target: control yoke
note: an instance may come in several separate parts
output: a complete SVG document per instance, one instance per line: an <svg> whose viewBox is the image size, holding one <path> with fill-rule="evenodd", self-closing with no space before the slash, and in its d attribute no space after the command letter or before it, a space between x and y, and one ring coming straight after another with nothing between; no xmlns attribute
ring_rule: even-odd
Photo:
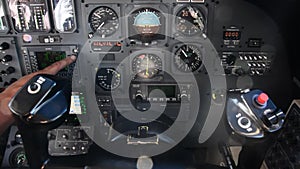
<svg viewBox="0 0 300 169"><path fill-rule="evenodd" d="M64 120L64 114L69 111L71 94L71 86L68 80L56 77L52 75L46 75L36 75L21 88L13 98L9 104L9 108L15 115L17 124L22 137L26 154L30 168L40 168L47 164L48 160L48 147L47 134L49 130L58 127Z"/></svg>

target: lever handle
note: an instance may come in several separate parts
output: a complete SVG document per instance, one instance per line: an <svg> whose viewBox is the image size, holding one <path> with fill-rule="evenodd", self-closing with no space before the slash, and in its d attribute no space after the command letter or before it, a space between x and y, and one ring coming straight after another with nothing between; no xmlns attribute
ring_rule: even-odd
<svg viewBox="0 0 300 169"><path fill-rule="evenodd" d="M263 138L266 132L269 133L274 132L280 129L283 124L285 119L285 115L282 110L278 109L272 101L268 96L268 95L263 92L259 90L253 90L249 91L240 93L229 93L229 98L228 98L226 111L228 123L233 130L241 135L251 138Z"/></svg>
<svg viewBox="0 0 300 169"><path fill-rule="evenodd" d="M22 137L26 155L30 168L39 169L46 165L49 157L48 152L48 144L47 135L48 131L59 126L64 120L64 115L69 111L71 94L70 81L50 75L36 75L23 86L17 93L10 102L9 105L10 110L15 114L17 125Z"/></svg>

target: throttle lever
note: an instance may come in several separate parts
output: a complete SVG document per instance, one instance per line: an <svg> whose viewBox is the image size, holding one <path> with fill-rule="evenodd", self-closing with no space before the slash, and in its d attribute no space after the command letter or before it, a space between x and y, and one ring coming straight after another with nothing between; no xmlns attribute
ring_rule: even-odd
<svg viewBox="0 0 300 169"><path fill-rule="evenodd" d="M271 133L281 129L285 119L286 115L282 110L276 107L276 106L268 96L268 95L263 92L259 90L248 90L240 92L229 93L229 97L227 103L227 110L226 108L227 119L230 126L235 132L241 135L245 136L249 138L263 138L265 135L265 133Z"/></svg>
<svg viewBox="0 0 300 169"><path fill-rule="evenodd" d="M35 76L26 83L17 93L12 99L9 104L9 107L15 116L18 128L21 134L26 154L30 168L37 169L42 168L47 163L49 155L48 154L48 144L47 135L48 131L59 126L64 120L64 114L69 111L71 95L71 83L66 79L59 78L52 75L39 74Z"/></svg>

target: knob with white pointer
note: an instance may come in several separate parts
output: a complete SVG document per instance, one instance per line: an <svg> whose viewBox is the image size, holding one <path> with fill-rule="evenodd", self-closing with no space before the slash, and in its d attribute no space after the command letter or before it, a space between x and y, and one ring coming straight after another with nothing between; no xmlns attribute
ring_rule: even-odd
<svg viewBox="0 0 300 169"><path fill-rule="evenodd" d="M141 93L137 93L135 96L136 101L138 102L142 102L144 99L142 94Z"/></svg>
<svg viewBox="0 0 300 169"><path fill-rule="evenodd" d="M188 95L186 93L183 93L180 95L181 101L188 101Z"/></svg>
<svg viewBox="0 0 300 169"><path fill-rule="evenodd" d="M1 60L2 63L6 63L12 61L12 56L10 55L5 55Z"/></svg>
<svg viewBox="0 0 300 169"><path fill-rule="evenodd" d="M9 45L10 46L7 42L2 42L4 43L0 44L0 52L1 50L5 50L9 49Z"/></svg>

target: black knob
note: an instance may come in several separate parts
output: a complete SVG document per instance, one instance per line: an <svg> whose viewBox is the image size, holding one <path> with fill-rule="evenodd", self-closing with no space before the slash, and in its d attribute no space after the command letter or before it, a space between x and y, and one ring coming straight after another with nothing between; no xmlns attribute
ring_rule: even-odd
<svg viewBox="0 0 300 169"><path fill-rule="evenodd" d="M35 83L34 83L30 85L30 90L34 92L38 92L36 90L40 89L39 88L39 86Z"/></svg>
<svg viewBox="0 0 300 169"><path fill-rule="evenodd" d="M234 65L236 60L236 56L232 55L228 55L226 59L226 63L229 65Z"/></svg>
<svg viewBox="0 0 300 169"><path fill-rule="evenodd" d="M148 101L144 99L142 94L138 93L139 94L136 94L135 106L137 110L144 111L148 110L150 107L151 106L149 101Z"/></svg>
<svg viewBox="0 0 300 169"><path fill-rule="evenodd" d="M135 96L136 100L136 102L142 102L144 100L142 95L140 94L136 94L136 98Z"/></svg>
<svg viewBox="0 0 300 169"><path fill-rule="evenodd" d="M185 94L182 94L180 95L181 101L185 102L188 101L188 95L184 93Z"/></svg>
<svg viewBox="0 0 300 169"><path fill-rule="evenodd" d="M9 45L10 46L7 42L3 42L0 46L0 50L4 50L9 49Z"/></svg>
<svg viewBox="0 0 300 169"><path fill-rule="evenodd" d="M9 82L4 82L3 86L4 84L4 88L5 86L9 86L10 85Z"/></svg>
<svg viewBox="0 0 300 169"><path fill-rule="evenodd" d="M10 61L12 61L12 56L10 55L5 55L1 60L1 62L6 63Z"/></svg>
<svg viewBox="0 0 300 169"><path fill-rule="evenodd" d="M239 68L235 70L234 73L239 76L244 75L246 72L241 68Z"/></svg>
<svg viewBox="0 0 300 169"><path fill-rule="evenodd" d="M6 70L6 74L11 74L15 72L15 68L10 66L10 68L9 66Z"/></svg>

